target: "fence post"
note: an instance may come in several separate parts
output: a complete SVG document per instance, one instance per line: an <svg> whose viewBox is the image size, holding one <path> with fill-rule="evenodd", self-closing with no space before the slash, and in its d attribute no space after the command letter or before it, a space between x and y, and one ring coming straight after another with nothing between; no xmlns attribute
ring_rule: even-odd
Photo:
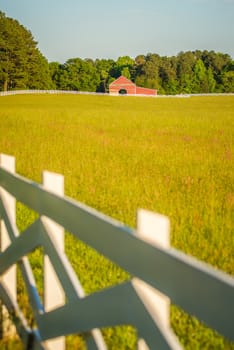
<svg viewBox="0 0 234 350"><path fill-rule="evenodd" d="M55 272L47 255L44 255L44 303L45 311L49 311L59 306L64 305L65 301L65 297L64 292L62 288ZM64 194L64 177L61 175L46 171L43 171L43 184L44 188L56 194L63 196ZM46 218L46 223L52 233L57 245L61 251L64 251L64 229L59 225L50 219ZM65 337L60 337L55 339L54 339L47 342L49 349L64 350L65 348Z"/></svg>
<svg viewBox="0 0 234 350"><path fill-rule="evenodd" d="M137 228L136 235L140 238L149 243L153 245L157 245L164 248L170 248L170 224L169 219L165 216L141 209L137 210ZM169 298L147 284L140 279L134 278L134 286L141 299L146 306L149 310L150 314L160 322L163 327L170 328L170 302ZM143 339L140 339L138 343L138 350L147 350L148 348Z"/></svg>
<svg viewBox="0 0 234 350"><path fill-rule="evenodd" d="M1 305L0 316L0 331L1 337L12 336L16 335L16 329L13 323L11 322L9 313L8 312L4 305ZM7 271L2 278L2 280L8 288L12 298L15 300L17 299L17 289L16 268L16 264ZM9 214L10 218L14 224L16 222L16 202L15 198L5 191L6 190L1 189L1 193L4 198ZM15 173L15 159L13 156L9 156L4 154L0 154L0 166L10 172ZM9 237L3 220L1 220L0 231L1 235L0 244L1 251L3 251L9 246L11 242Z"/></svg>

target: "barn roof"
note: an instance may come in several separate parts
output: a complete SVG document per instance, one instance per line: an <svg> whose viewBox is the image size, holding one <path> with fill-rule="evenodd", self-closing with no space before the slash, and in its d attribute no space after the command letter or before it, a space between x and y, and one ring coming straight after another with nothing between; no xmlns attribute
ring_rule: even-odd
<svg viewBox="0 0 234 350"><path fill-rule="evenodd" d="M119 85L123 86L124 85L129 85L136 86L132 81L121 75L121 76L111 83L109 86Z"/></svg>

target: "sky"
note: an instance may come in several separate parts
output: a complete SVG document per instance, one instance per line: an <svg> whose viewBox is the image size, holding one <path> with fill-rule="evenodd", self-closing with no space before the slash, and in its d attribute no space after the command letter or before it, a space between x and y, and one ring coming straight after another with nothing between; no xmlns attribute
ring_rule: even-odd
<svg viewBox="0 0 234 350"><path fill-rule="evenodd" d="M162 56L173 56L182 51L204 50L227 53L234 59L234 0L92 0L0 0L0 10L10 17L16 19L29 30L38 43L38 47L49 62L56 61L64 64L69 58L107 58L116 59L121 56L129 56L133 58L141 54L156 53Z"/></svg>

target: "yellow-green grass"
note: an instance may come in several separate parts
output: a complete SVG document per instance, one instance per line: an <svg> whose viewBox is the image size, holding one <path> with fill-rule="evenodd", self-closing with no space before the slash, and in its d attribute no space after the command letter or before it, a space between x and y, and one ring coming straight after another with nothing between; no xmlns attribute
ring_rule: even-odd
<svg viewBox="0 0 234 350"><path fill-rule="evenodd" d="M184 98L148 98L71 95L28 95L0 97L0 152L16 156L17 172L40 183L42 170L54 171L65 175L65 190L66 194L134 227L137 208L144 208L167 215L171 221L171 242L174 247L199 258L228 273L234 275L234 212L234 174L233 170L234 142L234 96L211 96ZM92 251L81 243L74 244L74 239L68 235L66 242L66 251L84 286L87 293L121 281L128 278L127 274ZM234 349L234 345L229 343L215 333L173 307L172 312L172 324L181 341L187 349ZM135 349L135 334L133 328L106 329L105 336L111 349ZM33 215L22 206L17 205L18 223L21 230L33 220ZM81 341L68 340L71 348L82 348ZM32 261L38 260L34 255Z"/></svg>

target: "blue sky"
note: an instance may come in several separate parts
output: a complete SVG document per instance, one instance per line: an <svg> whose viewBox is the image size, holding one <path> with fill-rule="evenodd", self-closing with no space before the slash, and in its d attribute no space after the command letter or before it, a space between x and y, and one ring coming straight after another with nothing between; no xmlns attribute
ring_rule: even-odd
<svg viewBox="0 0 234 350"><path fill-rule="evenodd" d="M57 61L63 64L67 59L76 57L85 58L111 58L116 59L120 56L128 55L134 58L139 54L156 53L162 56L168 56L177 55L179 52L198 49L202 50L206 49L230 54L234 59L234 0L124 0L21 0L0 0L0 9L8 16L16 19L32 32L40 50L49 61Z"/></svg>

